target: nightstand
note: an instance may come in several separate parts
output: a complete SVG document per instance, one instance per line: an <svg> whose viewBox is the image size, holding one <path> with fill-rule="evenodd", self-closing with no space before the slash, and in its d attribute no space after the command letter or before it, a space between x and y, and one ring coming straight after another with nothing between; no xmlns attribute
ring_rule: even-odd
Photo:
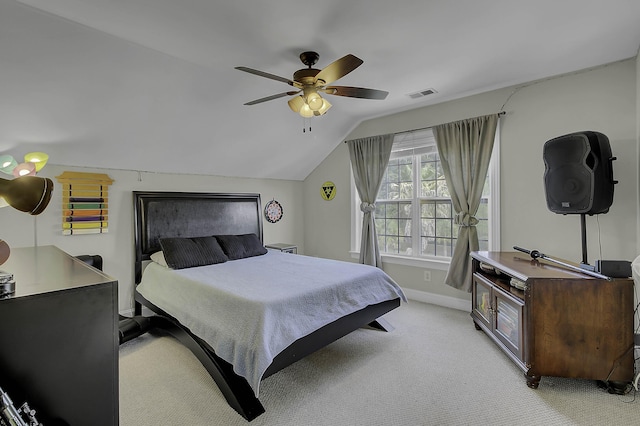
<svg viewBox="0 0 640 426"><path fill-rule="evenodd" d="M284 243L274 243L272 244L267 244L265 247L269 249L273 249L278 250L285 253L297 254L297 246L295 245Z"/></svg>

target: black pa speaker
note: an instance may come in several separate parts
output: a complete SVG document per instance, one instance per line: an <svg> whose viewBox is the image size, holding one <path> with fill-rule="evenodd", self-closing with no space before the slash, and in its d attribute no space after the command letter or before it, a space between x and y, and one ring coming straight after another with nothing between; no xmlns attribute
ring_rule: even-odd
<svg viewBox="0 0 640 426"><path fill-rule="evenodd" d="M561 214L594 214L607 213L613 201L614 185L618 182L613 180L612 161L616 159L612 155L608 138L602 133L591 131L583 131L562 136L549 140L544 144L543 153L545 168L544 177L547 205L550 211Z"/></svg>

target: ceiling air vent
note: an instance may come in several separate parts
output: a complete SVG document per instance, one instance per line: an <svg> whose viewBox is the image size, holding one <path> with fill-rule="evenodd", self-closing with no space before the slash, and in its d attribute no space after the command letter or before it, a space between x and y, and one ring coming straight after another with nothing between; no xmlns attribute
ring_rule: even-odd
<svg viewBox="0 0 640 426"><path fill-rule="evenodd" d="M422 97L437 93L436 89L430 88L424 90L408 94L409 97L413 99L421 98Z"/></svg>

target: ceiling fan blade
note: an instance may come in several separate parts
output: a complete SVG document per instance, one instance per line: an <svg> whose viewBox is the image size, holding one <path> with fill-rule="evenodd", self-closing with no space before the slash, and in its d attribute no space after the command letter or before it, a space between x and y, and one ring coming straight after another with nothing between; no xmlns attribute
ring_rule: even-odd
<svg viewBox="0 0 640 426"><path fill-rule="evenodd" d="M243 105L253 105L264 102L276 99L287 96L291 96L296 94L300 92L298 91L288 91L290 92L285 92L258 99L246 103Z"/></svg>
<svg viewBox="0 0 640 426"><path fill-rule="evenodd" d="M292 86L295 85L293 81L289 79L272 74L246 67L235 67L235 69L243 71L252 74L278 81L283 82Z"/></svg>
<svg viewBox="0 0 640 426"><path fill-rule="evenodd" d="M329 84L346 75L361 65L363 61L355 56L350 54L348 54L330 64L319 72L315 77L316 81L321 80L325 82L321 85Z"/></svg>
<svg viewBox="0 0 640 426"><path fill-rule="evenodd" d="M352 97L356 98L373 99L382 100L386 98L389 92L374 89L354 87L342 86L330 86L322 89L321 90L328 94L339 96Z"/></svg>

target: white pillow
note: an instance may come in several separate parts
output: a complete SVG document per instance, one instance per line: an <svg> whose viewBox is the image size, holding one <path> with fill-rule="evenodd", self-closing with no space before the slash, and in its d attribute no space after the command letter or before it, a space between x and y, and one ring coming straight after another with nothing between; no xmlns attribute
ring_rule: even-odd
<svg viewBox="0 0 640 426"><path fill-rule="evenodd" d="M165 259L164 255L162 251L159 251L154 253L150 256L151 260L165 267L169 267Z"/></svg>

